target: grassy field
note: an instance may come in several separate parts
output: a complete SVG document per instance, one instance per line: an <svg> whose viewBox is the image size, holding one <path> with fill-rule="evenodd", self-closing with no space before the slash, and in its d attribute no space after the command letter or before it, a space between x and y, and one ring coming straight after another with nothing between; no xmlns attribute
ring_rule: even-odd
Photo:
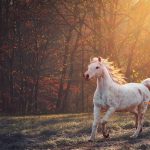
<svg viewBox="0 0 150 150"><path fill-rule="evenodd" d="M130 139L129 135L132 135L135 129L134 126L134 117L127 113L115 113L109 122L108 127L110 130L110 139L104 139L100 133L98 133L96 142L91 143L87 141L90 135L91 130L92 118L92 114L72 114L48 115L36 116L14 117L0 117L0 150L31 150L58 149L62 150L73 149L93 150L104 149L108 149L114 150L118 149L123 150L142 149L142 150L146 149L150 149L150 109L146 115L145 120L144 127L143 131L137 139Z"/></svg>

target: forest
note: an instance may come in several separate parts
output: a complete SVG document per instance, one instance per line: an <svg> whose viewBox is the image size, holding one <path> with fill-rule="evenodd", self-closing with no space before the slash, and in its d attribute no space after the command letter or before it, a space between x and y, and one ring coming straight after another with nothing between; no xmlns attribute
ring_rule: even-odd
<svg viewBox="0 0 150 150"><path fill-rule="evenodd" d="M140 82L144 79L150 77L150 72L149 68L150 64L150 0L1 0L0 3L0 114L17 115L44 114L53 113L69 113L92 112L92 101L93 95L96 85L96 79L86 83L82 75L86 71L91 57L100 56L114 62L115 66L121 69L121 71L125 76L127 82Z"/></svg>

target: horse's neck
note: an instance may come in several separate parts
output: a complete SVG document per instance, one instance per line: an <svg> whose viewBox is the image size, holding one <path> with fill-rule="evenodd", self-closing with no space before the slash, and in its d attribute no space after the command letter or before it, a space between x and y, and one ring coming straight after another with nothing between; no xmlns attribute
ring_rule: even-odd
<svg viewBox="0 0 150 150"><path fill-rule="evenodd" d="M103 90L104 90L108 89L112 87L112 88L116 86L118 84L114 82L109 73L107 69L105 67L103 71L103 76L99 78L97 78L97 88L102 91Z"/></svg>

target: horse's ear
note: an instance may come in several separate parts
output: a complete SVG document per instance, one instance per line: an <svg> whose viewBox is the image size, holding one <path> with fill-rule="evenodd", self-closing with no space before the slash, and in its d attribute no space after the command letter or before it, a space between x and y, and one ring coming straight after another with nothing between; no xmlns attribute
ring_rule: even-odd
<svg viewBox="0 0 150 150"><path fill-rule="evenodd" d="M92 61L92 57L90 57L90 64Z"/></svg>
<svg viewBox="0 0 150 150"><path fill-rule="evenodd" d="M102 60L101 56L100 58L99 56L98 61L101 62Z"/></svg>

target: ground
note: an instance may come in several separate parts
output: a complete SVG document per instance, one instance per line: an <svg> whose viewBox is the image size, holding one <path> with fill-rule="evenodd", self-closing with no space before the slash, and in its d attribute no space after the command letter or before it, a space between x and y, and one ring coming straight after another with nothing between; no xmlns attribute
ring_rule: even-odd
<svg viewBox="0 0 150 150"><path fill-rule="evenodd" d="M32 116L18 117L0 117L0 150L45 150L50 149L71 150L69 149L77 150L75 149L82 150L106 150L124 150L141 149L143 150L150 149L150 110L146 113L143 131L137 139L131 139L130 137L133 133L135 129L134 126L134 117L127 113L115 113L108 124L108 127L110 131L110 139L104 139L100 133L98 133L96 142L91 143L87 141L90 135L91 130L92 120L93 119L92 114L83 113L81 114L71 114L49 115Z"/></svg>

